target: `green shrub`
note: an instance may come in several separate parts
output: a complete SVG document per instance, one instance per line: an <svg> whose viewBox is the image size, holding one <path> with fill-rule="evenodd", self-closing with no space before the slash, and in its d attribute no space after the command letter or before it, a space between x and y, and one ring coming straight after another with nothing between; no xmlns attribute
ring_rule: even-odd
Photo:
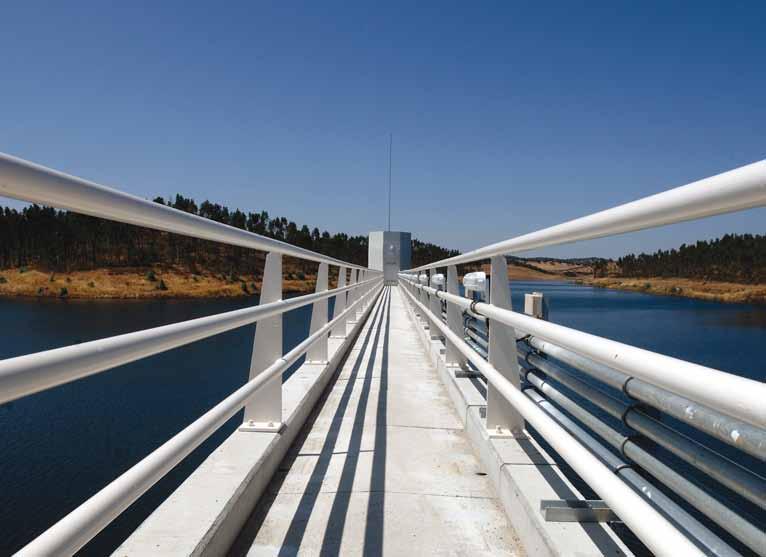
<svg viewBox="0 0 766 557"><path fill-rule="evenodd" d="M305 280L306 276L305 277L305 273L301 272L298 272L297 275L298 279L301 280Z"/></svg>
<svg viewBox="0 0 766 557"><path fill-rule="evenodd" d="M95 288L95 283L93 281L89 281L91 282L88 282L88 286L91 288Z"/></svg>
<svg viewBox="0 0 766 557"><path fill-rule="evenodd" d="M8 282L6 278L4 276L0 276L0 284L6 284Z"/></svg>
<svg viewBox="0 0 766 557"><path fill-rule="evenodd" d="M156 275L154 271L152 270L151 270L146 273L146 279L151 282L155 282L158 280Z"/></svg>
<svg viewBox="0 0 766 557"><path fill-rule="evenodd" d="M60 298L64 298L68 297L68 290L66 287L62 287L60 290L59 295Z"/></svg>
<svg viewBox="0 0 766 557"><path fill-rule="evenodd" d="M199 277L196 275L192 275L192 280L195 282L199 282Z"/></svg>
<svg viewBox="0 0 766 557"><path fill-rule="evenodd" d="M644 289L648 289L651 288L651 283L647 282L645 283L644 284Z"/></svg>
<svg viewBox="0 0 766 557"><path fill-rule="evenodd" d="M24 266L23 266L19 268L19 273L22 274L27 272L27 268Z"/></svg>
<svg viewBox="0 0 766 557"><path fill-rule="evenodd" d="M241 287L242 289L246 294L249 293L248 287L246 283L245 282L241 282Z"/></svg>
<svg viewBox="0 0 766 557"><path fill-rule="evenodd" d="M163 291L168 290L168 288L164 281L165 280L160 279L159 283L157 287L158 290L162 290Z"/></svg>

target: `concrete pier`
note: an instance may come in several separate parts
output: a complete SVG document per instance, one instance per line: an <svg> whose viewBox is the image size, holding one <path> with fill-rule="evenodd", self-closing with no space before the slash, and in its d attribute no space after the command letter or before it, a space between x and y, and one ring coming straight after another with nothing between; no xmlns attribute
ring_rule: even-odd
<svg viewBox="0 0 766 557"><path fill-rule="evenodd" d="M264 493L231 550L231 554L256 556L277 555L519 555L524 554L484 471L474 455L460 419L415 332L398 288L385 288L332 385L318 405Z"/></svg>

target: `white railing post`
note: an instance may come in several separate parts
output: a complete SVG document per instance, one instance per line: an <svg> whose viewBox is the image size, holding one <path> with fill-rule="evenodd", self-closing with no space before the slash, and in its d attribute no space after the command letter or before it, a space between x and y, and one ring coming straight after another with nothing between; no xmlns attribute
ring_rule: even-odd
<svg viewBox="0 0 766 557"><path fill-rule="evenodd" d="M336 295L333 314L333 319L335 319L345 311L346 307L346 302L347 292L343 291ZM346 324L343 320L338 320L332 329L331 337L336 338L345 338L347 333ZM342 288L346 286L347 274L347 268L342 266L339 269L338 282L337 287Z"/></svg>
<svg viewBox="0 0 766 557"><path fill-rule="evenodd" d="M244 423L239 429L245 431L255 431L278 432L282 425L282 375L278 374L264 385L245 406ZM249 378L252 380L282 357L282 335L283 315L279 314L259 321L256 326ZM266 258L259 305L275 302L282 299L282 254L270 252Z"/></svg>
<svg viewBox="0 0 766 557"><path fill-rule="evenodd" d="M421 288L417 288L416 293L420 302L426 307L428 307L428 296L426 292ZM417 312L420 316L421 324L424 328L430 328L429 319L424 310L418 308ZM418 285L422 286L428 282L420 279L424 274L427 278L427 271L421 271L416 278Z"/></svg>
<svg viewBox="0 0 766 557"><path fill-rule="evenodd" d="M434 294L429 296L429 309L431 313L432 321L437 320L441 320L441 302L437 295ZM440 331L438 327L433 323L431 323L430 338L433 340L437 340L441 338ZM432 269L429 273L429 283L431 287L439 290L439 287L434 283L434 279L437 269Z"/></svg>
<svg viewBox="0 0 766 557"><path fill-rule="evenodd" d="M356 300L358 295L357 288L353 288L348 291L347 303L347 307L351 306ZM353 285L357 284L359 274L358 269L351 269L349 285ZM356 316L356 312L351 312L347 319L347 323L353 323L357 321Z"/></svg>
<svg viewBox="0 0 766 557"><path fill-rule="evenodd" d="M455 303L447 303L447 323L450 330L461 338L465 337L463 322L460 309ZM446 364L461 369L466 369L466 360L454 344L450 340L446 340ZM459 288L457 271L456 266L450 265L447 271L447 282L446 287L449 294L459 295Z"/></svg>
<svg viewBox="0 0 766 557"><path fill-rule="evenodd" d="M328 302L327 297L313 303L309 335L312 335L327 324L328 312ZM328 359L328 336L323 334L323 337L312 346L308 351L306 357L307 362L316 363L327 363ZM328 290L328 265L325 263L320 263L317 274L315 293L323 292Z"/></svg>
<svg viewBox="0 0 766 557"><path fill-rule="evenodd" d="M356 318L358 321L364 311L364 304L362 303L358 305L356 313ZM356 299L361 299L364 295L366 286L361 286L357 288L357 292ZM358 270L358 281L362 283L365 279L365 270Z"/></svg>
<svg viewBox="0 0 766 557"><path fill-rule="evenodd" d="M517 359L516 334L513 328L493 319L489 319L489 333L488 362L492 366L518 389L520 388L519 365ZM487 404L486 423L490 436L503 436L523 434L524 420L508 401L492 384L487 383ZM504 255L491 257L490 299L489 303L498 308L511 310L511 298L508 278L507 261Z"/></svg>

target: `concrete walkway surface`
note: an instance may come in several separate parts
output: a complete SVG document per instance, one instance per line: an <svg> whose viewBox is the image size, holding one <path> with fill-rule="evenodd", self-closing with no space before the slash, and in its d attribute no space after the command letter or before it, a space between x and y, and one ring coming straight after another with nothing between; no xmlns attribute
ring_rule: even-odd
<svg viewBox="0 0 766 557"><path fill-rule="evenodd" d="M429 363L397 287L385 288L341 369L261 499L231 551L233 555L263 556L324 555L391 555L424 556L432 555L501 556L523 555L518 540L472 450L461 423L434 368Z"/></svg>

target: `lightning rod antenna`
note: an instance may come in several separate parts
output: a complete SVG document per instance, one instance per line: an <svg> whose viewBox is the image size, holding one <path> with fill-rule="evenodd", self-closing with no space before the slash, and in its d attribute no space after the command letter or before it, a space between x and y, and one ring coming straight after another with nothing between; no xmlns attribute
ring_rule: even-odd
<svg viewBox="0 0 766 557"><path fill-rule="evenodd" d="M392 134L390 134L389 149L389 156L388 189L388 223L387 230L391 232L391 187L392 165Z"/></svg>

